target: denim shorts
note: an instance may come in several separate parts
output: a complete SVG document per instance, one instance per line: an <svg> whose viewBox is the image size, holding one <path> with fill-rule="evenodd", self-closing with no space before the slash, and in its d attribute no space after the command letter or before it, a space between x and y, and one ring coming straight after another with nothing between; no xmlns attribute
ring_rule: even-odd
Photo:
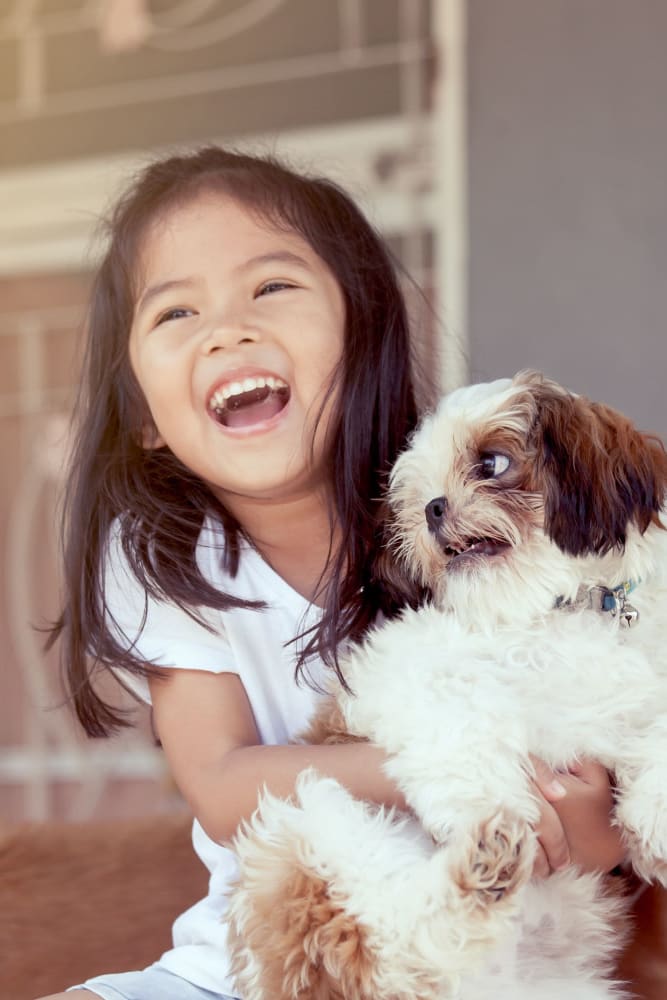
<svg viewBox="0 0 667 1000"><path fill-rule="evenodd" d="M234 1000L231 997L195 986L179 977L157 966L152 966L140 971L136 971L98 976L70 989L85 989L105 1000Z"/></svg>

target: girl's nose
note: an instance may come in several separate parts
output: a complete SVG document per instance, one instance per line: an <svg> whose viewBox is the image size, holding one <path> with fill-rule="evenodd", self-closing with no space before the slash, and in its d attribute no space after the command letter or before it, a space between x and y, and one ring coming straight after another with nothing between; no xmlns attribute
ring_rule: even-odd
<svg viewBox="0 0 667 1000"><path fill-rule="evenodd" d="M231 348L243 343L254 343L260 340L258 331L241 322L229 321L221 321L213 324L207 332L202 343L202 353L209 354L218 350Z"/></svg>

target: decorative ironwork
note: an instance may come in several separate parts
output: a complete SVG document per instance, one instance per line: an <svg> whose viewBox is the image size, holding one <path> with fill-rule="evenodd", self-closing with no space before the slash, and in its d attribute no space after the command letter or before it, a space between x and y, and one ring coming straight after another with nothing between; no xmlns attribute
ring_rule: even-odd
<svg viewBox="0 0 667 1000"><path fill-rule="evenodd" d="M398 85L389 115L343 120L275 133L269 120L254 136L212 135L240 146L285 154L294 163L329 174L351 190L379 227L392 237L407 272L433 294L444 289L455 306L444 313L449 337L442 342L452 382L464 378L465 260L463 174L462 0L436 0L431 31L422 0L333 0L325 9L335 10L337 30L326 51L308 51L306 45L277 57L197 69L190 63L179 69L179 59L194 51L260 31L276 16L287 16L302 0L172 0L74 0L57 11L45 0L15 0L0 21L0 46L15 46L15 78L0 97L0 124L28 123L123 107L130 117L135 106L148 100L165 107L184 94L232 93L240 100L245 88L287 79L307 81L373 67L396 66ZM155 784L162 776L162 761L145 734L131 734L93 746L78 739L68 713L56 709L60 697L33 625L41 610L36 603L36 573L46 571L56 587L54 517L71 386L55 386L46 377L54 333L78 329L82 319L82 304L0 312L0 343L14 341L19 355L17 383L0 392L0 430L14 422L21 428L24 461L13 484L6 522L4 559L6 604L1 612L9 627L13 676L22 679L22 736L19 742L0 747L0 789L23 788L25 818L41 819L53 814L59 787L75 781L76 793L59 814L81 819L95 812L111 784L123 778ZM92 232L112 193L143 157L121 152L57 165L0 171L0 275L85 270ZM101 62L142 52L173 56L172 71L139 78L103 76L55 91L47 73L50 44L79 33L99 39ZM396 13L395 31L370 35L371 11L379 8ZM38 571L34 550L36 537L44 540ZM410 295L415 310L423 309L423 297ZM446 82L442 72L443 52L449 61ZM440 52L439 62L432 63L433 48Z"/></svg>

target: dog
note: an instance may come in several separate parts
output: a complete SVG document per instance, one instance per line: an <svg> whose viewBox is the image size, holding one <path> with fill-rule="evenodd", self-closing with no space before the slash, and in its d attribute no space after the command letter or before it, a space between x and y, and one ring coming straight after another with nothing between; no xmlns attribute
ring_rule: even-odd
<svg viewBox="0 0 667 1000"><path fill-rule="evenodd" d="M229 934L237 979L245 1000L608 1000L627 995L611 975L627 902L607 885L622 881L570 868L541 881L531 881L539 809L532 783L531 754L564 771L583 756L598 760L616 776L615 822L623 832L629 862L642 879L667 884L667 537L661 517L667 496L667 454L657 437L640 434L622 414L570 392L537 372L522 372L512 378L455 390L425 419L392 471L389 485L393 562L432 594L431 601L377 627L342 662L349 691L339 686L314 727L319 739L368 739L386 749L386 771L403 793L411 811L403 815L356 800L337 781L306 770L289 802L265 793L253 818L236 836L240 876L229 903Z"/></svg>

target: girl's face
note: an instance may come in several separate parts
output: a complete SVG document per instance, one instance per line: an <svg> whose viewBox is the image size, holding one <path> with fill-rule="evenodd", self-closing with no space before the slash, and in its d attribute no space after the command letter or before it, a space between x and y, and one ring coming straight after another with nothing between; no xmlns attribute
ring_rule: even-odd
<svg viewBox="0 0 667 1000"><path fill-rule="evenodd" d="M319 488L323 481L322 457L333 401L329 398L316 431L317 417L343 350L345 311L342 293L334 276L302 236L262 225L246 208L228 196L210 192L198 195L184 205L173 209L151 227L142 245L139 285L129 342L130 360L156 427L145 431L146 447L166 445L190 470L203 479L230 510L237 511L244 498L283 500Z"/></svg>

